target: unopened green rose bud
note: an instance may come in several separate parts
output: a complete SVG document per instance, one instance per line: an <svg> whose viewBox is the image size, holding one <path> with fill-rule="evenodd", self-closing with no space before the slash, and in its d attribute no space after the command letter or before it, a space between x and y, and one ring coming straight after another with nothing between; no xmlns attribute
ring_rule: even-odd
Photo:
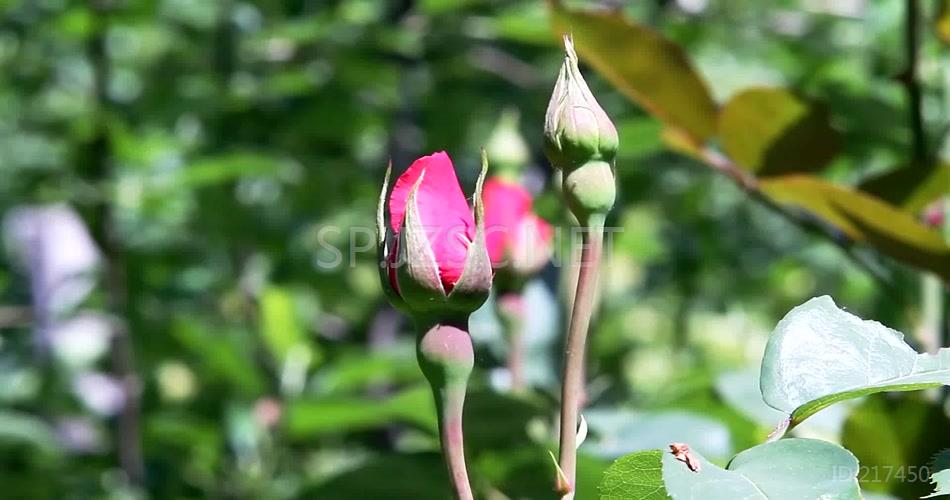
<svg viewBox="0 0 950 500"><path fill-rule="evenodd" d="M564 40L566 55L547 110L544 134L545 153L554 167L562 171L562 193L570 210L582 225L587 225L592 215L598 215L602 219L612 207L616 198L616 188L613 166L619 142L616 128L594 97L579 70L577 57L571 39L566 36Z"/></svg>
<svg viewBox="0 0 950 500"><path fill-rule="evenodd" d="M565 35L564 39L566 56L546 112L544 131L545 152L554 167L565 170L570 170L592 160L613 162L618 146L618 137L616 129L606 113L595 99L579 70L577 57L571 39Z"/></svg>
<svg viewBox="0 0 950 500"><path fill-rule="evenodd" d="M513 180L517 180L521 172L526 166L530 160L529 147L519 131L519 112L515 109L506 109L502 114L489 139L486 149L496 176L508 177Z"/></svg>

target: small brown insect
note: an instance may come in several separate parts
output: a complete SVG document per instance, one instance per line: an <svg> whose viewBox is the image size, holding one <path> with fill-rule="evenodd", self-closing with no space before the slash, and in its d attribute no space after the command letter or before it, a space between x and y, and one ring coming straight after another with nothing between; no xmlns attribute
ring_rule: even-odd
<svg viewBox="0 0 950 500"><path fill-rule="evenodd" d="M684 443L671 443L669 446L675 458L680 461L686 464L689 469L694 472L699 472L701 469L701 464L694 454L692 454L688 445Z"/></svg>

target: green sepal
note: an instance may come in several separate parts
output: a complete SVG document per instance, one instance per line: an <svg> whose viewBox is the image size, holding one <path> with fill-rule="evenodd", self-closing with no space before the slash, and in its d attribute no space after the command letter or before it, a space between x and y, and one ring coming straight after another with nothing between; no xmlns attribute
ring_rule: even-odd
<svg viewBox="0 0 950 500"><path fill-rule="evenodd" d="M377 246L378 268L381 286L388 299L395 308L403 312L408 310L407 305L397 291L393 289L388 271L387 264L389 260L390 244L394 234L386 222L385 209L392 169L392 163L390 159L387 167L377 206Z"/></svg>

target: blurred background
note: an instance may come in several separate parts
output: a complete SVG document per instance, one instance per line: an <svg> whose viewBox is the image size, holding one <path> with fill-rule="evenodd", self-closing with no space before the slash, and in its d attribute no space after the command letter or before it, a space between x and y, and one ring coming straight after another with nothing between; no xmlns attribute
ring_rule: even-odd
<svg viewBox="0 0 950 500"><path fill-rule="evenodd" d="M379 287L373 243L376 201L388 159L399 173L418 156L443 149L452 156L465 191L471 193L483 145L494 159L516 159L542 218L569 227L540 146L544 113L564 53L545 2L511 0L0 0L0 202L4 244L0 253L0 482L4 498L206 498L447 499L430 394L416 365L411 325L389 306ZM593 67L582 66L589 83L619 129L618 179L621 194L610 223L625 228L612 239L589 351L588 438L581 449L580 498L595 498L600 473L617 456L682 440L720 463L762 440L783 415L765 405L758 392L758 365L769 331L790 308L816 295L832 295L841 307L904 332L919 350L936 347L946 330L945 259L912 266L832 230L809 229L776 212L698 159L673 150L660 122ZM890 0L659 0L586 2L581 6L619 10L634 24L653 28L683 48L718 104L750 86L786 87L821 108L834 151L819 160L822 179L850 186L900 165L940 160L950 119L950 58L940 36L950 37L941 2ZM557 402L566 268L551 265L527 284L524 371L530 390L513 394L505 366L508 347L492 302L475 315L476 366L466 413L467 451L473 485L484 499L548 498L553 486ZM902 394L831 407L796 432L844 443L865 464L924 465L950 442L944 406L934 394ZM868 481L862 486L884 498L911 498L930 490L926 482ZM915 96L908 90L907 5L918 9ZM785 152L786 163L814 161L811 142ZM936 183L937 199L950 188L946 176ZM646 52L630 57L661 68Z"/></svg>

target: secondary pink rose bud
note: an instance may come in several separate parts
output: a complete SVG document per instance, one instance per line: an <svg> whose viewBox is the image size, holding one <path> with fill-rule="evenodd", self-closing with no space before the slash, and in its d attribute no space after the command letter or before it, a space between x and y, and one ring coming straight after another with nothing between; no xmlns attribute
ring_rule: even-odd
<svg viewBox="0 0 950 500"><path fill-rule="evenodd" d="M526 276L536 272L547 263L551 255L551 244L553 233L552 226L532 212L532 197L530 192L519 184L506 178L494 177L486 181L483 197L485 206L486 244L493 268L499 269L509 269L517 275Z"/></svg>
<svg viewBox="0 0 950 500"><path fill-rule="evenodd" d="M578 60L570 38L566 36L564 40L566 55L547 109L544 126L545 152L554 167L569 170L593 160L613 162L619 143L617 131L610 119L594 97L578 67Z"/></svg>
<svg viewBox="0 0 950 500"><path fill-rule="evenodd" d="M492 272L485 244L483 225L479 219L481 183L485 173L484 167L476 189L474 210L469 205L459 184L453 164L446 152L438 152L418 159L397 179L387 199L385 186L381 194L377 217L383 286L396 306L408 312L418 314L446 314L450 312L469 313L478 308L486 299L491 286ZM385 219L387 205L389 220Z"/></svg>

